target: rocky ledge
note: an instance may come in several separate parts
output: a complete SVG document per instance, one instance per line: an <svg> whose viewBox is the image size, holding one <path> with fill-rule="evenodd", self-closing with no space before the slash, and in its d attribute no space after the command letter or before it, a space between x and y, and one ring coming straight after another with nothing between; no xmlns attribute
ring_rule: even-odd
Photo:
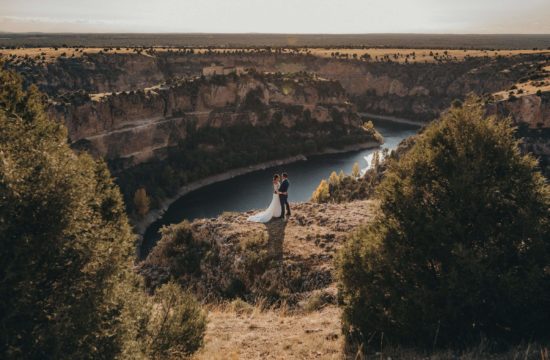
<svg viewBox="0 0 550 360"><path fill-rule="evenodd" d="M273 303L284 303L290 306L304 306L304 301L313 295L325 302L334 302L336 294L333 260L336 252L351 231L373 218L377 204L370 200L337 204L320 204L308 203L292 204L293 215L286 221L275 219L266 224L252 223L246 220L254 211L243 213L226 213L217 218L197 220L191 223L184 222L164 229L162 238L139 268L151 290L172 277L199 297L208 302L239 297L251 302L261 299Z"/></svg>

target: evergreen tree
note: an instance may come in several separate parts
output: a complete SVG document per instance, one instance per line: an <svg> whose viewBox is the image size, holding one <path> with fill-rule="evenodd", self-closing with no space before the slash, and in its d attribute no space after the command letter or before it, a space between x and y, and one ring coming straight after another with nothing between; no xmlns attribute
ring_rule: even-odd
<svg viewBox="0 0 550 360"><path fill-rule="evenodd" d="M67 144L67 133L63 125L48 119L44 112L42 96L34 85L24 92L19 77L13 73L0 70L0 236L2 249L0 256L0 358L49 359L81 359L144 358L156 352L147 346L151 335L148 331L152 302L142 290L140 280L132 269L135 240L128 223L120 193L103 162L94 160L86 154L76 155ZM180 338L176 347L188 340Z"/></svg>
<svg viewBox="0 0 550 360"><path fill-rule="evenodd" d="M547 339L550 335L550 227L550 189L536 167L536 160L520 153L509 122L484 117L484 110L479 100L472 97L460 107L454 107L440 120L427 127L410 150L397 161L389 163L383 182L377 189L381 203L381 214L376 221L351 237L339 256L340 296L344 307L343 322L346 335L362 342L381 343L379 337L383 334L385 342L424 347L477 345L482 337L505 344L526 340Z"/></svg>

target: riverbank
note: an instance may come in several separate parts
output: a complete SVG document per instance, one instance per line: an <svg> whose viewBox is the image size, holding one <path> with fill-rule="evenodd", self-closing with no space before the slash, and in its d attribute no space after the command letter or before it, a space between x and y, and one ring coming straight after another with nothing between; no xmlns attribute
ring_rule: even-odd
<svg viewBox="0 0 550 360"><path fill-rule="evenodd" d="M133 223L135 233L139 236L137 247L137 255L140 256L144 234L148 227L163 216L167 209L176 201L183 196L206 186L231 179L238 176L272 167L291 164L301 161L305 161L308 159L305 155L301 154L289 158L273 160L254 165L234 169L193 182L181 187L175 196L168 198L161 202L160 207L152 210L143 218L138 221ZM374 141L371 141L362 143L345 146L339 149L327 148L321 151L307 155L314 156L351 152L379 147L381 144Z"/></svg>

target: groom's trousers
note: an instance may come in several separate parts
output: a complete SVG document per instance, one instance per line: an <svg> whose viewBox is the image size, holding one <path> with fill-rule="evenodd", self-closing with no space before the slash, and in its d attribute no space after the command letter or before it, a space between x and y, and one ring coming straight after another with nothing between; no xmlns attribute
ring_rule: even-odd
<svg viewBox="0 0 550 360"><path fill-rule="evenodd" d="M279 198L281 206L281 217L285 216L284 215L285 209L285 205L286 207L286 213L288 217L291 213L290 208L288 201L288 195L279 195Z"/></svg>

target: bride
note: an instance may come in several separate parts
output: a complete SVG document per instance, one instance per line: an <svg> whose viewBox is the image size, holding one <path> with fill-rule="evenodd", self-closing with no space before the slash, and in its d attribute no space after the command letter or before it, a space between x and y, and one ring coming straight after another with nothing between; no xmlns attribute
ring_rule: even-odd
<svg viewBox="0 0 550 360"><path fill-rule="evenodd" d="M273 217L277 217L281 216L281 206L279 198L278 191L280 184L279 179L279 175L274 175L273 180L273 195L272 200L268 208L265 210L248 218L248 221L256 222L265 223L269 222Z"/></svg>

